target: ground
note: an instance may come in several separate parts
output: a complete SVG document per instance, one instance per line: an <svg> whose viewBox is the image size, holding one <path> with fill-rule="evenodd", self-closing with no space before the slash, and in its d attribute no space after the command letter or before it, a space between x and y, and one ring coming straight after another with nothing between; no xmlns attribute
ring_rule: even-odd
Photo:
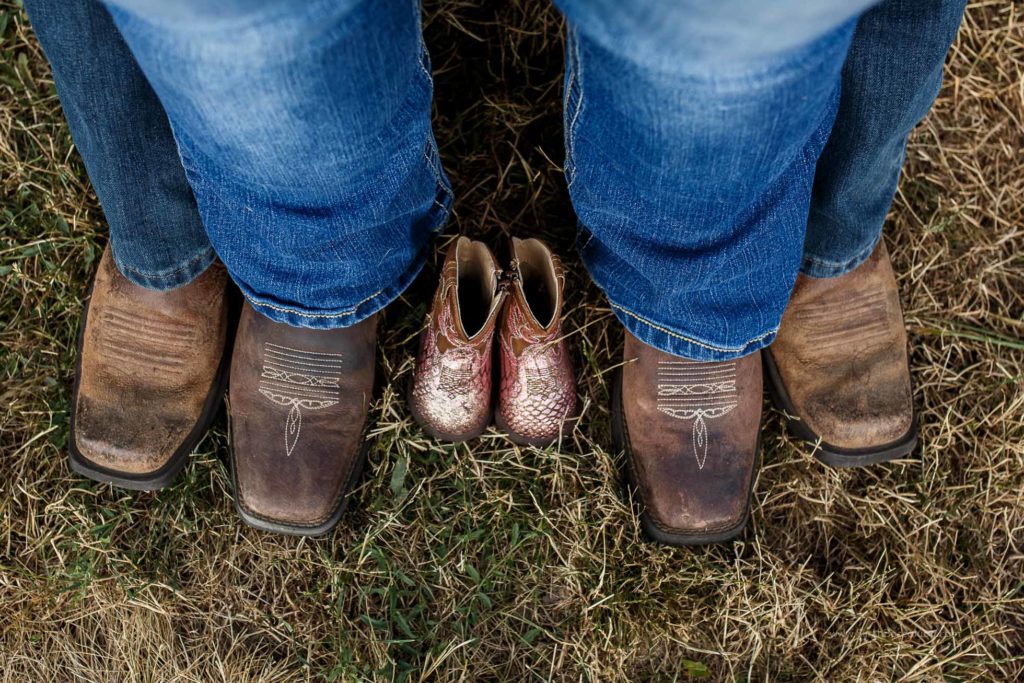
<svg viewBox="0 0 1024 683"><path fill-rule="evenodd" d="M623 333L572 251L573 217L561 172L561 20L550 5L529 0L427 0L425 32L438 80L435 128L458 198L450 231L499 242L509 234L545 236L565 257L570 271L568 327L578 354L585 420L561 449L515 448L496 433L457 447L433 443L412 423L401 393L438 262L388 311L382 328L383 366L391 384L376 406L375 444L352 513L323 541L284 538L244 528L232 510L222 415L177 484L159 493L131 494L71 474L65 456L74 347L84 293L105 239L105 222L64 123L45 60L17 3L0 3L0 681L173 681L422 680L1024 681L1024 5L1006 0L981 0L971 5L934 111L912 136L905 173L886 230L905 304L923 445L905 461L853 471L830 470L784 433L778 413L769 412L750 529L735 545L675 550L644 541L620 482L622 456L611 447L608 390Z"/></svg>

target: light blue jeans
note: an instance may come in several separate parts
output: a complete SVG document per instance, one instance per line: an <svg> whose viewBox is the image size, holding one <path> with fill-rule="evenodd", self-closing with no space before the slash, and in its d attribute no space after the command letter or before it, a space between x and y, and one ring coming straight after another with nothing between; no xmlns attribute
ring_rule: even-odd
<svg viewBox="0 0 1024 683"><path fill-rule="evenodd" d="M671 353L700 360L734 358L771 343L799 269L818 278L838 275L863 262L877 242L896 185L908 132L927 112L940 84L942 64L963 12L964 0L774 0L557 0L568 19L565 94L566 177L577 214L582 258L624 325L641 340ZM110 0L25 0L37 33L51 62L66 115L107 215L115 257L125 276L147 287L177 286L199 273L217 253L256 311L286 324L322 328L352 325L398 297L422 266L432 234L444 226L452 198L430 127L431 76L415 0L222 0Z"/></svg>

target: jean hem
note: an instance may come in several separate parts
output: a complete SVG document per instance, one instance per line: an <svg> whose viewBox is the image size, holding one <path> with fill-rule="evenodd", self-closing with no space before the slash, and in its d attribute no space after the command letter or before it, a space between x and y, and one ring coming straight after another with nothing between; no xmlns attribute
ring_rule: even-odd
<svg viewBox="0 0 1024 683"><path fill-rule="evenodd" d="M424 266L426 259L426 247L419 252L411 265L398 279L394 284L378 291L349 308L323 311L309 311L287 306L263 299L243 289L243 296L253 309L268 319L294 327L314 329L334 329L352 326L370 317L384 308L400 296L415 279Z"/></svg>
<svg viewBox="0 0 1024 683"><path fill-rule="evenodd" d="M808 277L821 279L838 277L852 271L868 260L877 247L881 239L880 233L869 246L857 252L855 256L844 261L834 261L806 254L803 255L800 273Z"/></svg>
<svg viewBox="0 0 1024 683"><path fill-rule="evenodd" d="M643 343L670 354L687 359L706 362L734 360L748 355L768 346L774 341L779 327L773 328L737 346L730 346L712 343L700 339L695 335L667 328L615 303L610 303L617 318L627 330Z"/></svg>
<svg viewBox="0 0 1024 683"><path fill-rule="evenodd" d="M446 182L439 182L438 195L434 202L435 227L431 229L428 239L415 256L407 269L390 285L347 307L328 310L311 310L283 305L277 301L256 295L243 283L237 282L244 298L254 310L272 321L295 327L314 329L332 329L350 327L368 318L381 310L398 298L416 278L422 270L427 259L427 254L435 236L443 230L451 211L452 193Z"/></svg>
<svg viewBox="0 0 1024 683"><path fill-rule="evenodd" d="M161 291L167 291L190 283L209 268L216 258L216 254L212 247L207 247L202 251L184 261L180 266L155 272L148 272L126 265L114 252L114 262L118 269L125 278L134 284L149 289Z"/></svg>

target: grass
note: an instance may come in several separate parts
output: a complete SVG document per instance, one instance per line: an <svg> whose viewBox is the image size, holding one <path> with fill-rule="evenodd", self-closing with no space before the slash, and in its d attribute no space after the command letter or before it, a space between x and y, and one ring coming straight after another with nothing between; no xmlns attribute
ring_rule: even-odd
<svg viewBox="0 0 1024 683"><path fill-rule="evenodd" d="M176 485L155 494L130 494L71 474L65 456L73 347L85 290L104 239L104 220L65 127L45 61L17 4L0 3L0 681L543 681L1011 681L1024 679L1024 8L1006 0L974 2L948 64L946 82L934 111L913 135L904 178L886 229L906 308L924 445L906 461L854 471L829 470L783 433L778 415L769 413L751 526L742 543L703 549L671 549L644 542L619 484L621 456L610 447L607 370L617 362L622 333L572 251L573 216L562 178L560 18L548 3L429 0L425 28L437 75L436 131L459 199L450 232L500 241L508 234L544 236L563 254L571 271L569 319L579 357L586 419L562 450L520 449L493 433L466 447L435 444L414 426L398 390L411 370L414 341L434 279L429 272L387 313L382 333L383 363L392 385L377 405L376 441L353 513L324 541L282 538L242 527L231 506L222 417Z"/></svg>

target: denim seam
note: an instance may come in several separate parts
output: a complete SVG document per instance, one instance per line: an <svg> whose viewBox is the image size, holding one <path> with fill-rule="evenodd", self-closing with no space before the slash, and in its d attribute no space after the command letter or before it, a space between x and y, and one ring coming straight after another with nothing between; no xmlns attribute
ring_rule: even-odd
<svg viewBox="0 0 1024 683"><path fill-rule="evenodd" d="M575 99L577 103L573 112L572 118L567 129L567 137L566 154L573 170L572 177L567 179L567 190L573 186L576 178L574 149L577 124L585 106L583 87L583 71L582 62L579 55L579 42L577 33L573 29L570 39L570 50L572 54L572 71L566 89L567 105L572 99L572 88L574 84L578 91L578 95Z"/></svg>
<svg viewBox="0 0 1024 683"><path fill-rule="evenodd" d="M433 85L433 80L431 72L426 68L425 59L429 59L429 54L421 33L420 34L419 38L420 54L419 59L417 60L421 71L427 76L429 82Z"/></svg>
<svg viewBox="0 0 1024 683"><path fill-rule="evenodd" d="M453 194L450 185L442 175L439 150L433 133L431 131L427 145L424 150L424 157L434 176L438 188L445 196L449 197ZM443 210L447 208L440 202L439 197L435 194L434 204ZM431 152L433 156L431 159Z"/></svg>
<svg viewBox="0 0 1024 683"><path fill-rule="evenodd" d="M151 273L139 270L123 264L120 260L115 257L115 262L119 269L124 273L130 273L137 276L155 280L171 278L173 276L193 268L199 263L211 255L215 255L212 247L207 247L204 251L191 258L182 265L171 270L163 271L156 273Z"/></svg>
<svg viewBox="0 0 1024 683"><path fill-rule="evenodd" d="M255 307L261 307L305 318L339 318L354 315L359 307L381 295L388 288L383 288L372 294L368 297L358 302L350 308L340 312L330 313L306 313L292 308L279 306L274 304L262 302L250 295L245 295L246 300Z"/></svg>
<svg viewBox="0 0 1024 683"><path fill-rule="evenodd" d="M743 346L737 347L725 347L708 344L675 332L657 324L615 303L611 303L612 307L632 317L642 323L654 329L686 342L709 350L721 352L734 353L740 352L746 349L751 345L756 343L778 332L777 327L746 342Z"/></svg>
<svg viewBox="0 0 1024 683"><path fill-rule="evenodd" d="M440 154L432 129L429 134L427 144L424 149L424 157L433 174L439 189L447 195L452 195L451 187L442 177ZM427 67L430 62L429 51L425 43L421 30L419 34L419 41L420 53L418 61L418 65L421 71L425 76L432 92L434 84L432 73ZM433 203L443 210L447 209L436 195ZM418 16L421 10L419 0L412 1ZM443 220L440 225L444 225Z"/></svg>
<svg viewBox="0 0 1024 683"><path fill-rule="evenodd" d="M591 243L594 237L593 233L584 225L578 221L577 228L577 248L582 257L583 252L587 250ZM586 241L581 244L579 241L579 234L585 230L586 232Z"/></svg>

